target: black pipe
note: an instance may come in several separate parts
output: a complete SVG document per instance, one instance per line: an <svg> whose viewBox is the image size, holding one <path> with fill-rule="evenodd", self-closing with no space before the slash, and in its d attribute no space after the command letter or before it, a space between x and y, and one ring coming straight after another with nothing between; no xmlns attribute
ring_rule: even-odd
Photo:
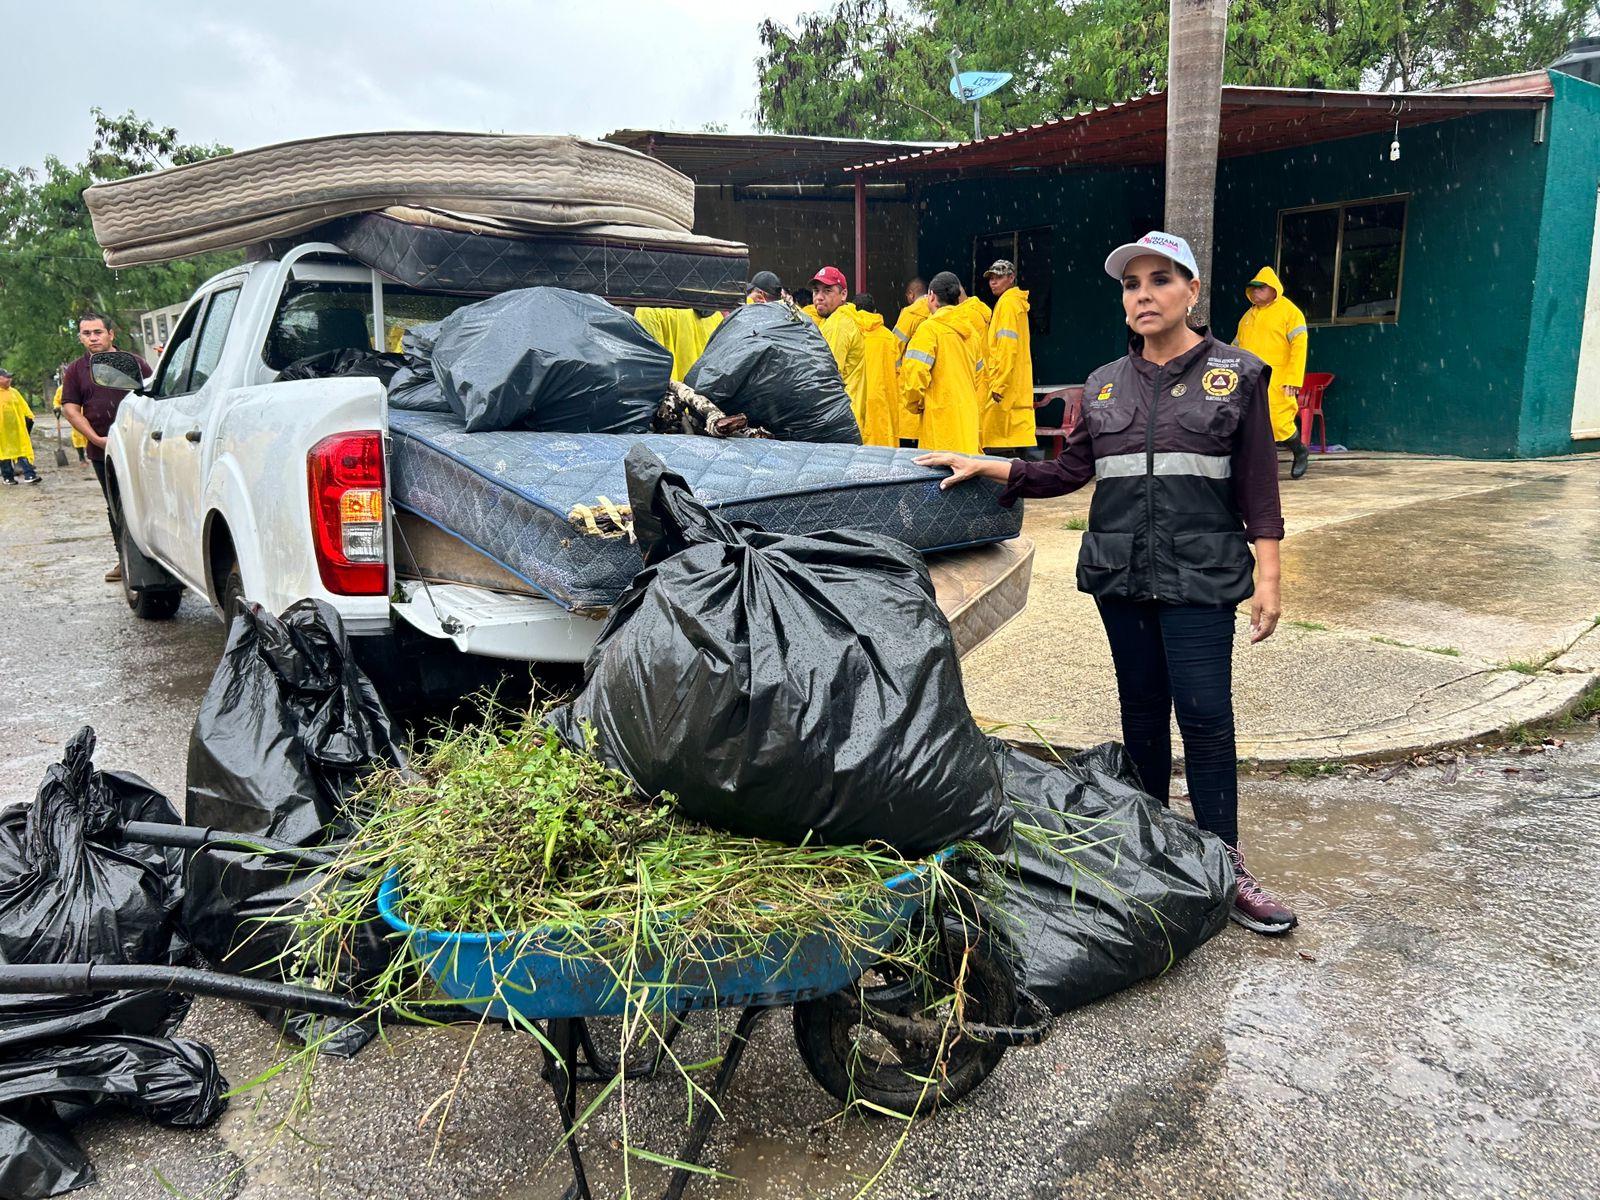
<svg viewBox="0 0 1600 1200"><path fill-rule="evenodd" d="M321 990L184 967L144 965L106 965L90 963L62 964L11 964L0 966L0 994L83 994L124 990L174 991L194 996L209 996L323 1015L356 1019L375 1014L372 1006L360 1004Z"/></svg>
<svg viewBox="0 0 1600 1200"><path fill-rule="evenodd" d="M338 846L315 849L297 846L267 837L201 827L174 825L157 822L125 822L118 829L121 840L143 844L193 850L209 848L229 849L257 853L267 857L278 858L311 866L328 866L337 860L327 851Z"/></svg>

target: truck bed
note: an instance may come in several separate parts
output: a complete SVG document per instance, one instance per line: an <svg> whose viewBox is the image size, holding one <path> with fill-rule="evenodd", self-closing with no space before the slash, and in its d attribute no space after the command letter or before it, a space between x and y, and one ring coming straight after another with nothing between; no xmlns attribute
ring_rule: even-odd
<svg viewBox="0 0 1600 1200"><path fill-rule="evenodd" d="M394 548L402 569L449 579L437 571L440 541L408 532L426 524L498 567L522 589L578 613L605 609L617 599L643 566L637 547L608 527L604 503L627 504L623 460L630 446L643 442L686 480L699 498L728 517L782 532L802 533L834 528L857 528L894 537L927 554L1004 542L1020 534L1021 506L1003 510L995 501L1000 485L980 480L946 492L936 486L943 473L914 465L916 451L856 446L676 436L630 436L509 431L469 433L450 415L391 410L389 458L392 502L403 517Z"/></svg>

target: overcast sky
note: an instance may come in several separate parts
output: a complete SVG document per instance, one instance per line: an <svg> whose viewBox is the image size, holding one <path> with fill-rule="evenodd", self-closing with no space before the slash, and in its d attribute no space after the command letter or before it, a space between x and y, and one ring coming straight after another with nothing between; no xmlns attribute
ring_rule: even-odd
<svg viewBox="0 0 1600 1200"><path fill-rule="evenodd" d="M219 142L241 149L294 138L349 131L393 128L568 133L595 136L623 127L695 129L716 121L735 131L752 129L758 23L765 15L790 22L797 13L821 7L823 0L388 0L372 3L247 0L243 3L3 0L7 93L0 129L0 164L36 165L48 154L79 162L91 143L91 106L116 114L131 108L141 116L176 128L185 142Z"/></svg>

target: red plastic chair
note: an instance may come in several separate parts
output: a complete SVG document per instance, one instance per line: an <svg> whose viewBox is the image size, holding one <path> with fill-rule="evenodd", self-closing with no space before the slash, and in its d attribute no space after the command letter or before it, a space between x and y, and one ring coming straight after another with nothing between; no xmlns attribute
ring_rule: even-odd
<svg viewBox="0 0 1600 1200"><path fill-rule="evenodd" d="M1084 385L1071 385L1053 391L1036 394L1034 398L1034 407L1036 412L1058 399L1064 400L1062 421L1060 427L1036 427L1036 437L1049 438L1050 444L1046 458L1056 458L1063 452L1065 441L1073 431L1081 417Z"/></svg>
<svg viewBox="0 0 1600 1200"><path fill-rule="evenodd" d="M1323 409L1323 399L1325 391L1335 381L1336 375L1329 373L1306 373L1299 393L1298 400L1302 442L1309 448L1312 444L1313 431L1317 422L1321 422L1321 440L1318 452L1327 453L1326 425Z"/></svg>

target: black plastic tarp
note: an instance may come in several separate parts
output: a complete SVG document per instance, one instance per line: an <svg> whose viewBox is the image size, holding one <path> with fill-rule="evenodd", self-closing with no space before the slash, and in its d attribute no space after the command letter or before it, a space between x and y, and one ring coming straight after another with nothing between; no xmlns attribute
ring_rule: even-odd
<svg viewBox="0 0 1600 1200"><path fill-rule="evenodd" d="M1045 762L999 740L993 741L1007 799L1016 811L1012 846L1003 857L1006 890L994 923L1008 935L1022 960L1025 986L1055 1014L1088 1003L1160 973L1220 931L1227 922L1234 891L1233 871L1224 844L1143 792L1130 759L1120 744L1108 743L1060 761Z"/></svg>
<svg viewBox="0 0 1600 1200"><path fill-rule="evenodd" d="M362 349L348 348L324 352L292 362L279 371L278 382L344 377L374 377L387 386L395 372L405 364L405 357L399 354Z"/></svg>
<svg viewBox="0 0 1600 1200"><path fill-rule="evenodd" d="M584 688L551 718L568 744L584 745L584 725L593 726L596 753L650 793L671 792L689 817L741 834L794 842L810 837L826 845L883 840L907 854L922 854L967 838L1004 844L1009 824L994 759L967 708L955 649L924 564L916 552L891 539L846 529L795 537L732 524L699 504L685 483L645 447L634 447L626 461L630 504L647 567L615 606L586 664Z"/></svg>
<svg viewBox="0 0 1600 1200"><path fill-rule="evenodd" d="M816 323L798 309L781 301L738 307L716 328L703 353L687 374L684 382L728 414L741 414L781 440L861 444L861 435L836 362Z"/></svg>
<svg viewBox="0 0 1600 1200"><path fill-rule="evenodd" d="M432 330L431 369L450 409L462 418L468 432L514 429L560 432L641 433L650 431L652 415L666 393L672 366L672 355L649 335L633 316L597 296L554 288L532 288L509 292L455 310ZM414 370L395 381L415 402L429 396Z"/></svg>
<svg viewBox="0 0 1600 1200"><path fill-rule="evenodd" d="M434 343L439 327L437 322L410 327L402 336L403 363L389 379L387 401L390 406L413 411L450 412L450 407L433 369L432 358Z"/></svg>
<svg viewBox="0 0 1600 1200"><path fill-rule="evenodd" d="M355 662L338 613L324 602L304 599L278 618L251 604L236 618L219 666L205 694L190 739L187 786L189 822L314 848L350 835L360 817L347 804L374 768L404 762L389 716L374 687ZM293 978L292 918L312 877L309 869L247 852L209 848L191 855L183 925L197 948L222 969L269 979ZM363 976L377 972L390 958L383 926L371 921L354 932L354 957ZM312 1016L262 1010L298 1037L319 1026ZM324 1047L330 1053L352 1053L367 1037L352 1025Z"/></svg>

